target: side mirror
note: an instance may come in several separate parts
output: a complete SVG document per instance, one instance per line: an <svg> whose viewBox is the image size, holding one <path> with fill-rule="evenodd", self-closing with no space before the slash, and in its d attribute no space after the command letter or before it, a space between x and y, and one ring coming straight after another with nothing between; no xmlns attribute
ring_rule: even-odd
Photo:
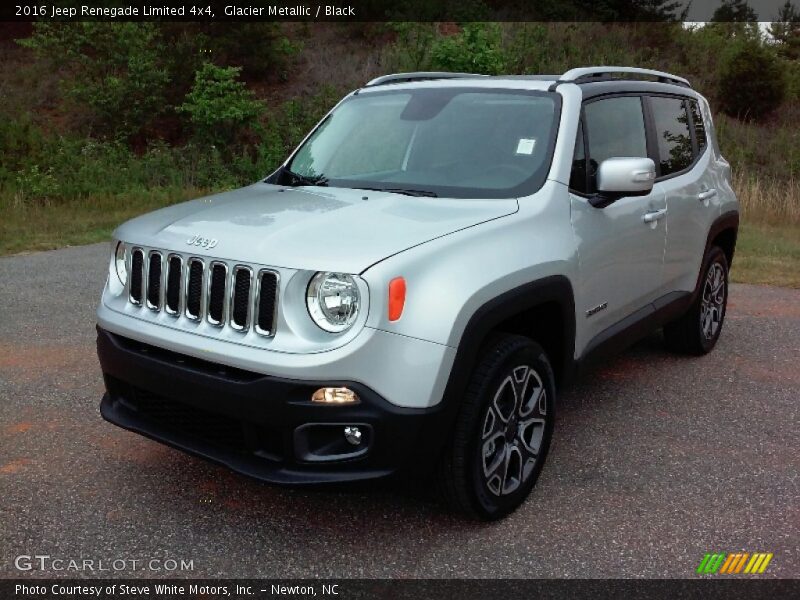
<svg viewBox="0 0 800 600"><path fill-rule="evenodd" d="M598 193L590 199L590 203L597 208L603 208L609 205L621 197L648 195L652 190L655 177L655 165L652 159L648 158L624 157L616 157L604 160L599 165L596 176Z"/></svg>

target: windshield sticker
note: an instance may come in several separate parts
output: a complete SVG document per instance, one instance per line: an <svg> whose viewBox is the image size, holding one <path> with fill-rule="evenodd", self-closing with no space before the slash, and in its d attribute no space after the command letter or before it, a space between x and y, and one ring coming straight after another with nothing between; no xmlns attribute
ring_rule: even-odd
<svg viewBox="0 0 800 600"><path fill-rule="evenodd" d="M536 139L520 138L516 151L516 154L531 155L535 147Z"/></svg>

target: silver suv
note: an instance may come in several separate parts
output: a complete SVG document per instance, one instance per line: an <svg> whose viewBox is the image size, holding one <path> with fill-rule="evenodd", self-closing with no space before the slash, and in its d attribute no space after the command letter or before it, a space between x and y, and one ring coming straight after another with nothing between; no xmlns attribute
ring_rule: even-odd
<svg viewBox="0 0 800 600"><path fill-rule="evenodd" d="M730 184L730 169L717 144L708 103L685 79L663 72L621 67L576 68L560 76L493 77L450 73L410 73L380 77L346 96L314 129L276 172L255 185L158 210L127 222L115 232L107 282L98 311L98 350L107 389L100 410L107 421L254 477L277 484L311 484L379 478L401 473L434 477L452 506L479 519L497 519L515 509L529 494L543 466L552 435L557 392L590 363L661 327L671 349L700 356L717 343L725 315L728 275L737 236L739 206Z"/></svg>

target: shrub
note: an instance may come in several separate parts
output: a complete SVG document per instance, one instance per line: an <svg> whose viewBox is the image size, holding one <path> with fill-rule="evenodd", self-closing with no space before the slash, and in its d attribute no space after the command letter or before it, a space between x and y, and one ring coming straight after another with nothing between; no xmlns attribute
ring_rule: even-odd
<svg viewBox="0 0 800 600"><path fill-rule="evenodd" d="M760 120L767 116L780 106L785 97L786 85L783 70L778 59L771 50L755 41L745 41L734 44L732 48L722 59L717 76L717 84L720 107L725 113L743 120Z"/></svg>
<svg viewBox="0 0 800 600"><path fill-rule="evenodd" d="M15 204L20 205L32 203L46 203L59 194L59 186L57 181L53 174L52 167L42 170L38 165L34 164L29 168L18 173L16 177L16 185Z"/></svg>
<svg viewBox="0 0 800 600"><path fill-rule="evenodd" d="M504 71L506 63L506 56L502 46L501 31L498 23L482 23L477 22L465 24L461 32L457 34L436 39L431 48L431 65L433 69L449 71L472 72L486 74L499 74Z"/></svg>
<svg viewBox="0 0 800 600"><path fill-rule="evenodd" d="M66 93L75 103L75 108L87 112L87 119L93 133L101 137L120 138L132 136L145 128L163 113L165 106L165 89L169 85L170 75L165 66L166 49L161 42L157 25L153 23L116 23L81 22L77 23L36 23L33 36L19 43L36 50L40 54L71 69L72 73L63 83Z"/></svg>
<svg viewBox="0 0 800 600"><path fill-rule="evenodd" d="M204 63L195 76L195 82L184 103L177 108L179 112L187 115L192 126L195 138L199 143L226 146L236 141L246 129L254 125L264 108L262 103L254 99L253 93L247 89L244 83L238 80L241 67L219 67L211 63Z"/></svg>
<svg viewBox="0 0 800 600"><path fill-rule="evenodd" d="M214 23L207 25L207 45L215 61L234 66L242 66L246 78L265 78L270 75L276 75L285 78L288 60L300 50L300 45L293 43L284 35L280 24L272 22L256 22L254 23Z"/></svg>

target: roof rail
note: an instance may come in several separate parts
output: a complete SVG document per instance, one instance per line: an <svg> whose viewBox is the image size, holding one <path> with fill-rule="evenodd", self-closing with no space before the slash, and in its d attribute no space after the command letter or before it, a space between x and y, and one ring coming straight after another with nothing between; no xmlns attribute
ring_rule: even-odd
<svg viewBox="0 0 800 600"><path fill-rule="evenodd" d="M566 72L560 77L559 82L585 83L596 80L609 79L616 74L627 74L654 77L660 82L674 84L691 88L691 84L687 79L668 73L660 71L648 69L632 67L602 66L592 67L575 68Z"/></svg>
<svg viewBox="0 0 800 600"><path fill-rule="evenodd" d="M468 78L474 78L487 77L484 75L465 73L437 72L409 72L407 73L399 73L386 75L375 78L368 82L364 87L370 87L379 85L410 82L417 81L445 79Z"/></svg>

